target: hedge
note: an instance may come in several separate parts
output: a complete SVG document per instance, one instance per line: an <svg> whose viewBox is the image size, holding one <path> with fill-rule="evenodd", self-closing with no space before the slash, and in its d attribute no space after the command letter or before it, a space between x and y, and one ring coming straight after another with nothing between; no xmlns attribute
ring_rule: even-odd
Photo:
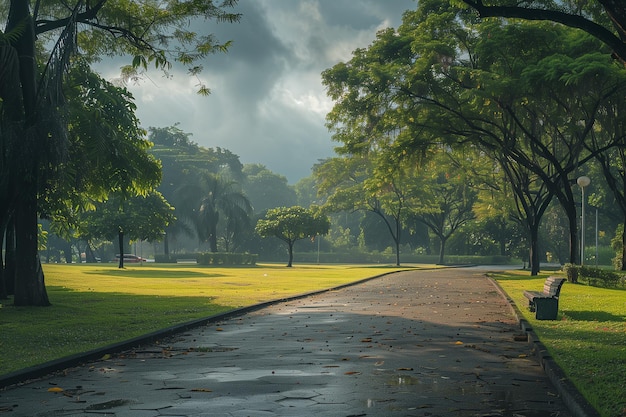
<svg viewBox="0 0 626 417"><path fill-rule="evenodd" d="M213 266L226 266L249 265L256 265L258 255L245 253L220 253L203 252L201 253L184 253L165 255L155 255L155 262L160 263L183 263L186 261L195 261L198 265Z"/></svg>

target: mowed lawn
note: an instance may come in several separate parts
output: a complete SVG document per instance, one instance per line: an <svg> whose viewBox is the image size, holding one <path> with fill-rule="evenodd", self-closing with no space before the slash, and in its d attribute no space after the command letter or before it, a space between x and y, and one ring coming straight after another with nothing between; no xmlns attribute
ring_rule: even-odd
<svg viewBox="0 0 626 417"><path fill-rule="evenodd" d="M512 271L492 275L515 303L555 360L583 395L600 413L604 417L626 417L626 292L623 288L613 289L592 287L584 284L565 283L560 293L558 320L536 320L527 307L528 301L523 294L523 290L542 290L545 279L549 275L564 275L556 273L541 275L537 277L529 277L527 271Z"/></svg>
<svg viewBox="0 0 626 417"><path fill-rule="evenodd" d="M14 307L5 303L0 310L0 375L27 367L128 339L177 324L246 306L349 283L400 269L392 266L304 265L287 268L282 265L264 265L242 268L214 268L183 265L142 264L119 269L113 264L80 265L46 264L44 270L48 293L52 307Z"/></svg>

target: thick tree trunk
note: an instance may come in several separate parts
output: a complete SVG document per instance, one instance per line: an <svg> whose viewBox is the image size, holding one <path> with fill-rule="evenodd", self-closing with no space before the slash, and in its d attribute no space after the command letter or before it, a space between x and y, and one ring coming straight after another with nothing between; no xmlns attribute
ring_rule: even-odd
<svg viewBox="0 0 626 417"><path fill-rule="evenodd" d="M580 250L578 234L578 218L576 210L575 205L571 204L573 205L563 206L566 212L566 215L568 219L569 233L569 263L577 264L580 257ZM582 260L579 261L582 263Z"/></svg>
<svg viewBox="0 0 626 417"><path fill-rule="evenodd" d="M16 237L16 274L14 304L18 306L46 306L50 305L44 282L44 276L38 252L38 233L37 206L35 193L26 193L21 196L15 215Z"/></svg>
<svg viewBox="0 0 626 417"><path fill-rule="evenodd" d="M439 257L438 264L443 266L444 262L445 251L446 241L448 239L444 239L442 236L439 236L440 242Z"/></svg>
<svg viewBox="0 0 626 417"><path fill-rule="evenodd" d="M539 247L538 234L539 224L530 226L530 238L529 259L530 275L535 276L539 274L540 270L539 251Z"/></svg>
<svg viewBox="0 0 626 417"><path fill-rule="evenodd" d="M4 249L4 239L6 228L3 221L0 220L0 299L6 299L8 296L5 277L5 265L3 257Z"/></svg>
<svg viewBox="0 0 626 417"><path fill-rule="evenodd" d="M37 87L34 25L27 1L11 1L7 22L7 32L23 25L20 36L14 44L19 60L19 74L23 108L23 114L14 113L12 122L22 125L21 145L13 157L18 158L23 165L22 169L16 172L12 179L14 188L18 193L15 208L15 245L16 253L15 289L14 304L22 306L50 306L44 283L44 276L38 253L38 208L37 204L39 164L38 153L42 147L42 141L47 140L47 136L35 133L33 127L37 125L39 117L36 110L37 98Z"/></svg>
<svg viewBox="0 0 626 417"><path fill-rule="evenodd" d="M88 241L85 248L85 259L86 263L95 263L97 262L96 257Z"/></svg>
<svg viewBox="0 0 626 417"><path fill-rule="evenodd" d="M7 228L5 236L5 247L4 270L4 274L7 294L12 296L15 292L16 260L15 247L15 217L11 215Z"/></svg>

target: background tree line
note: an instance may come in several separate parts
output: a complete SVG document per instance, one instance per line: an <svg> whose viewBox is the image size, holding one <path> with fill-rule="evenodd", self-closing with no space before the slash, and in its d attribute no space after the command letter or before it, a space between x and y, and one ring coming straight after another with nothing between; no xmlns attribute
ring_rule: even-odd
<svg viewBox="0 0 626 417"><path fill-rule="evenodd" d="M164 250L186 235L212 250L240 250L272 254L271 240L261 240L253 232L259 214L274 207L298 205L308 207L314 203L333 218L325 249L392 250L400 264L400 252L438 252L442 262L446 252L521 254L520 247L526 247L533 275L548 248L562 261L580 262L576 178L584 173L592 178L591 203L601 210L601 230L612 230L626 218L624 167L624 96L623 9L613 2L565 2L555 11L549 2L534 2L532 7L485 6L481 1L421 0L416 10L406 12L400 28L382 30L370 46L354 51L353 58L324 72L323 79L335 104L327 123L338 143L337 156L314 166L314 175L290 188L284 178L259 165L241 166L237 157L222 149L202 149L175 128L152 128L148 138L135 117L133 98L124 87L109 83L91 70L91 64L104 55L124 55L133 62L123 70L127 78L151 64L167 72L173 64L186 66L193 77L201 71L198 60L227 49L228 43L188 30L188 19L234 22L241 16L228 11L236 2L145 2L135 8L112 0L58 4L11 0L2 4L5 28L0 37L0 232L2 245L0 294L13 293L16 305L48 305L40 259L40 218L50 223L52 235L83 242L86 255L96 251L101 242L116 240L121 252L127 240L164 240ZM541 20L528 24L480 15ZM624 234L617 241L624 266ZM116 220L101 225L106 213ZM199 85L200 94L209 94L205 85ZM54 236L48 235L47 246L54 244ZM556 220L546 226L546 215Z"/></svg>

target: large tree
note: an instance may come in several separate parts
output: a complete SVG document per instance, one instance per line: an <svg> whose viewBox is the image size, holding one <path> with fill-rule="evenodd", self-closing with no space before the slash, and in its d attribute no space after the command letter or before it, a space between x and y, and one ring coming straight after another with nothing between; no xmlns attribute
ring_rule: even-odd
<svg viewBox="0 0 626 417"><path fill-rule="evenodd" d="M0 183L0 226L11 226L15 233L15 272L16 282L14 303L20 305L48 305L43 273L38 255L37 235L38 197L52 181L48 173L62 161L64 154L58 151L67 148L67 133L66 104L62 92L71 58L78 49L82 56L94 58L105 55L123 54L132 57L132 66L147 68L149 63L167 71L175 61L188 66L191 74L197 74L201 69L198 61L213 52L225 49L227 45L218 43L211 35L198 35L189 24L190 20L199 19L226 21L236 21L240 16L226 11L235 4L235 0L226 0L218 4L211 1L173 1L166 3L151 0L138 3L114 0L74 1L62 3L36 1L33 8L27 0L9 0L5 23L5 29L0 37L0 151L0 170L3 179ZM201 92L207 93L208 89L201 85ZM40 53L52 45L46 54Z"/></svg>
<svg viewBox="0 0 626 417"><path fill-rule="evenodd" d="M343 149L355 152L387 145L387 137L393 134L396 151L421 154L427 147L445 140L478 145L487 154L505 166L503 171L513 173L519 166L528 172L523 175L511 175L509 179L525 181L528 174L545 184L548 201L555 196L564 208L570 227L570 262L575 262L578 254L575 195L571 188L571 180L583 163L619 142L606 143L599 149L586 147L599 111L608 98L620 94L622 70L601 53L601 47L591 38L554 25L513 23L504 24L500 21L476 22L472 16L442 0L423 0L415 12L407 12L400 27L379 32L376 41L367 49L358 49L349 63L341 63L322 75L331 97L337 102L328 118L336 139L344 143ZM589 50L600 50L590 55Z"/></svg>
<svg viewBox="0 0 626 417"><path fill-rule="evenodd" d="M400 266L400 248L403 223L407 215L406 200L406 172L403 166L396 166L391 160L381 166L378 170L374 153L365 156L361 154L348 154L341 157L330 158L314 167L314 174L318 182L318 195L326 200L324 204L324 209L330 212L354 212L360 210L374 214L382 221L394 244L396 257L396 264Z"/></svg>

